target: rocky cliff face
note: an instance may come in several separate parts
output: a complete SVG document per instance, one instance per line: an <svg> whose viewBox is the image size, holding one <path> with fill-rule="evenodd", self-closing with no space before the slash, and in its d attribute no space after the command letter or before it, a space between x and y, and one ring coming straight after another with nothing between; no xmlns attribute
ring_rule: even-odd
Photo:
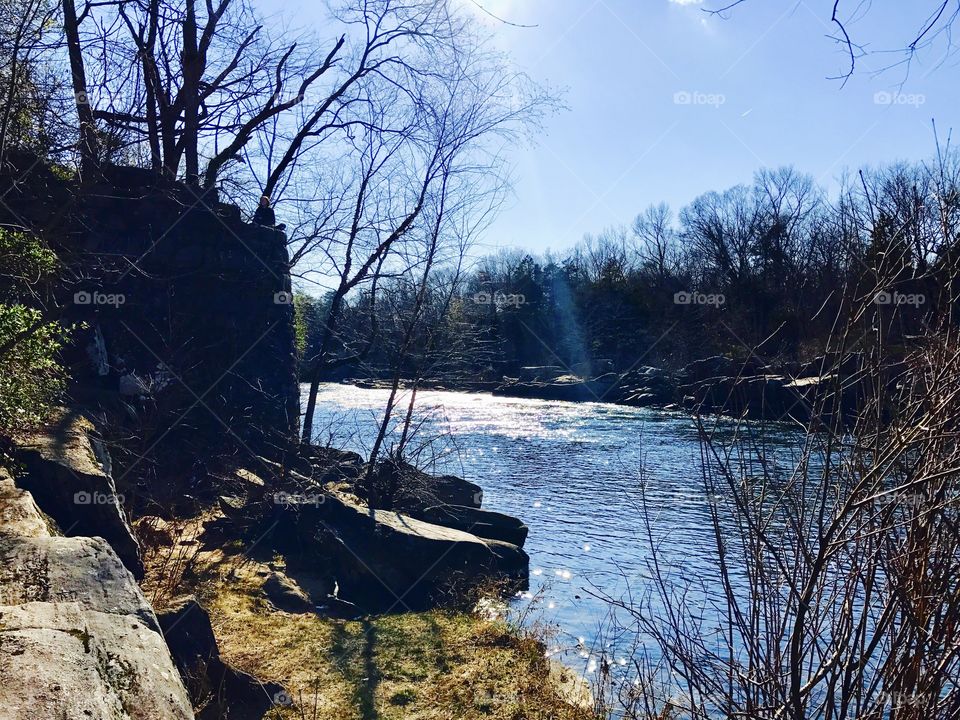
<svg viewBox="0 0 960 720"><path fill-rule="evenodd" d="M122 440L123 448L113 453L121 492L127 489L120 480L134 464L133 475L150 482L161 457L163 472L181 477L191 472L202 486L205 471L196 464L217 455L280 457L296 434L299 408L288 258L283 232L242 222L240 210L182 185L165 182L146 170L107 167L102 182L80 186L60 180L47 169L24 158L0 184L9 188L0 211L0 220L25 226L49 242L64 264L64 286L58 299L67 321L83 323L68 358L74 379L73 396L78 404L101 412L100 424L107 438Z"/></svg>
<svg viewBox="0 0 960 720"><path fill-rule="evenodd" d="M0 717L4 720L34 720L38 718L110 718L114 720L193 720L191 705L153 612L130 573L103 538L58 536L55 525L42 514L30 494L18 488L6 472L0 469L0 678Z"/></svg>

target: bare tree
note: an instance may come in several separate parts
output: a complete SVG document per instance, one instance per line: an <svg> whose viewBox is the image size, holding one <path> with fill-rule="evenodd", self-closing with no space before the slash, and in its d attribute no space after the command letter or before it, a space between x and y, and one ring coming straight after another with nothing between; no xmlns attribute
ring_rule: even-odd
<svg viewBox="0 0 960 720"><path fill-rule="evenodd" d="M632 229L637 245L636 252L640 263L653 269L657 277L663 280L668 277L675 268L678 261L679 246L675 230L672 225L673 219L672 212L667 204L661 203L657 205L651 205L634 219Z"/></svg>
<svg viewBox="0 0 960 720"><path fill-rule="evenodd" d="M73 0L63 0L63 13L64 31L66 39L73 87L79 124L81 156L81 167L94 172L99 160L99 148L93 111L90 104L86 74L79 33L79 22Z"/></svg>
<svg viewBox="0 0 960 720"><path fill-rule="evenodd" d="M465 19L451 10L446 3L430 2L432 28L437 28L437 36L417 34L417 47L402 64L391 64L400 76L386 76L382 69L346 111L340 111L338 122L323 131L326 142L310 141L313 154L306 155L306 145L299 145L300 161L325 170L339 166L322 186L325 195L305 194L297 200L308 211L321 209L291 235L300 248L293 254L309 263L319 256L319 265L300 272L305 276L334 273L335 283L319 349L309 368L310 389L303 424L303 440L309 441L318 387L324 376L332 367L358 359L357 352L335 352L339 319L347 295L376 280L380 273L403 273L386 258L401 259L400 247L408 238L422 235L423 212L448 177L471 173L473 197L484 197L491 187L501 186L499 146L538 121L555 102L523 75L509 69L500 55L490 52ZM338 157L327 152L331 130L348 138L355 157L361 158L359 171L344 176ZM364 27L374 19L366 16Z"/></svg>

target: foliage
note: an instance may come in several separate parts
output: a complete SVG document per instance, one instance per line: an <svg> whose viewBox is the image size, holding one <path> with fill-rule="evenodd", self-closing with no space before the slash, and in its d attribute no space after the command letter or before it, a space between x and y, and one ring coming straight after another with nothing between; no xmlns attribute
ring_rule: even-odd
<svg viewBox="0 0 960 720"><path fill-rule="evenodd" d="M35 426L43 422L65 387L66 377L64 369L57 360L57 353L67 338L67 332L55 321L43 325L33 333L20 339L10 350L0 357L0 433L7 434ZM26 332L41 320L41 312L19 305L0 304L0 344L4 344L18 335Z"/></svg>
<svg viewBox="0 0 960 720"><path fill-rule="evenodd" d="M0 295L0 347L12 346L0 355L0 433L6 434L42 423L65 387L66 373L56 357L69 333L56 321L44 322L42 311L23 303L37 300L37 293L43 280L57 269L56 255L33 235L0 228L0 276L5 280Z"/></svg>
<svg viewBox="0 0 960 720"><path fill-rule="evenodd" d="M0 276L5 279L4 287L0 289L0 298L9 299L15 294L39 282L42 277L51 273L56 269L57 263L56 255L36 238L26 233L0 228Z"/></svg>
<svg viewBox="0 0 960 720"><path fill-rule="evenodd" d="M298 356L302 362L307 360L315 354L319 347L322 331L322 325L325 315L325 308L329 305L328 301L320 300L302 292L296 292L293 297L294 313L294 326Z"/></svg>

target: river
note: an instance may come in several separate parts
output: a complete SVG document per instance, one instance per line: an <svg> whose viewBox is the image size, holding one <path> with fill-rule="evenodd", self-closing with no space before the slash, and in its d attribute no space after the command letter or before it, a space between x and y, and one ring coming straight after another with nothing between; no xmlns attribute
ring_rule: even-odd
<svg viewBox="0 0 960 720"><path fill-rule="evenodd" d="M417 404L416 463L430 471L457 474L483 487L485 508L520 517L531 529L525 548L530 557L531 588L512 605L525 623L538 622L554 628L550 652L589 675L595 671L601 652L623 664L621 647L632 643L610 636L610 605L595 596L600 593L617 598L639 595L649 589L650 544L643 520L643 508L647 507L651 532L658 542L657 561L691 578L709 581L716 575L710 560L713 537L709 499L702 490L701 444L693 421L683 414L597 403L577 403L496 397L490 395L440 391L419 391ZM328 383L319 390L314 436L319 442L368 454L389 392ZM789 467L798 436L785 429L764 436L767 461ZM717 432L729 432L726 421L719 421Z"/></svg>

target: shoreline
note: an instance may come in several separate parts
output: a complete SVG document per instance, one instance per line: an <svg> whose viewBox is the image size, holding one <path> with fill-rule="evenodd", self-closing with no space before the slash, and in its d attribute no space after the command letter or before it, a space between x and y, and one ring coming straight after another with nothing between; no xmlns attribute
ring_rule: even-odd
<svg viewBox="0 0 960 720"><path fill-rule="evenodd" d="M852 353L841 358L826 354L806 362L762 363L758 360L739 361L726 356L715 356L694 361L678 369L640 366L623 373L609 372L598 375L572 375L555 366L521 368L516 377L504 376L498 380L449 377L401 380L401 386L455 392L485 392L495 396L573 402L591 402L625 406L776 422L808 423L814 416L837 416L844 424L855 417L861 400L869 390L870 369L863 353ZM368 375L361 377L344 377L327 381L369 389L390 389L391 379ZM903 379L907 369L903 361L894 361L884 368L881 380L892 391Z"/></svg>

